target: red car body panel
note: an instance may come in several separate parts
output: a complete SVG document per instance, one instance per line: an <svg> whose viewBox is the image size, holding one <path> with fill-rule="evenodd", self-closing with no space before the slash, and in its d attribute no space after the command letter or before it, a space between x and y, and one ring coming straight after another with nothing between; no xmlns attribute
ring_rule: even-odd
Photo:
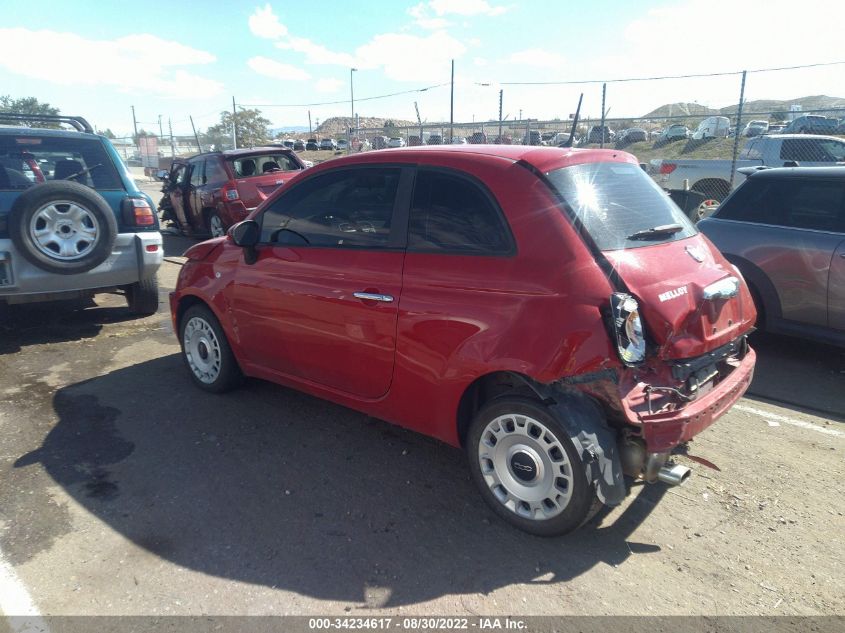
<svg viewBox="0 0 845 633"><path fill-rule="evenodd" d="M545 182L537 175L572 164L601 161L636 162L632 156L615 150L562 150L558 148L501 146L426 147L359 154L316 166L297 180L337 167L363 164L428 165L459 170L485 184L505 213L516 244L516 255L492 257L425 253L400 250L364 251L302 247L261 246L256 263L245 265L243 250L226 237L193 248L170 300L175 330L185 300L207 302L221 323L244 373L284 384L457 445L460 441L457 417L461 398L476 379L495 372L514 372L542 384L568 383L600 400L617 424L627 424L657 451L683 441L710 424L744 392L753 373L753 352L711 393L684 407L672 402L649 414L642 397L644 379L676 386L665 360L699 355L750 331L755 316L748 290L709 313L700 303L701 289L718 279L737 274L702 236L607 255L640 303L643 315L659 351L641 367L624 367L609 334L603 313L615 288ZM361 290L395 296L394 303L370 305L351 296ZM667 302L654 298L683 284L690 286L686 294ZM701 263L684 251L689 246L706 252ZM278 192L252 214L252 218L284 192Z"/></svg>

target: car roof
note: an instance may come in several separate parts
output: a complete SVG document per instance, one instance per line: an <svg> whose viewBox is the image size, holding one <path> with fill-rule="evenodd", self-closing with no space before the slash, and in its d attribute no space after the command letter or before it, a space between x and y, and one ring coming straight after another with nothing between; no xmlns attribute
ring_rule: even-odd
<svg viewBox="0 0 845 633"><path fill-rule="evenodd" d="M819 139L841 141L844 140L840 137L828 135L806 134L769 134L758 138L779 139Z"/></svg>
<svg viewBox="0 0 845 633"><path fill-rule="evenodd" d="M376 152L361 153L339 158L322 164L327 167L359 163L363 164L375 162L386 163L396 160L403 162L413 162L415 158L429 160L438 156L453 158L455 154L484 156L504 159L515 162L522 161L543 172L572 165L593 162L626 162L637 164L636 158L627 152L611 149L594 149L562 148L516 145L430 145L380 150Z"/></svg>
<svg viewBox="0 0 845 633"><path fill-rule="evenodd" d="M845 166L815 167L802 167L784 167L760 169L749 174L749 178L788 178L792 177L807 178L845 178Z"/></svg>
<svg viewBox="0 0 845 633"><path fill-rule="evenodd" d="M105 138L100 135L72 130L60 129L35 128L24 126L12 126L0 125L0 135L9 136L31 136L61 138L79 138L100 139Z"/></svg>
<svg viewBox="0 0 845 633"><path fill-rule="evenodd" d="M246 148L213 152L205 152L200 154L196 154L179 160L186 161L193 160L197 158L209 156L221 156L225 158L238 158L243 156L260 155L269 152L284 154L293 152L290 149L282 146L259 146L261 147Z"/></svg>

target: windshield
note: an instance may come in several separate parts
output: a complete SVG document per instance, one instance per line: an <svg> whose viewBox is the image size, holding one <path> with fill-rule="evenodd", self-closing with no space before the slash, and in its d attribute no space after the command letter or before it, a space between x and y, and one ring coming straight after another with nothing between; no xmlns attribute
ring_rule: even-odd
<svg viewBox="0 0 845 633"><path fill-rule="evenodd" d="M2 135L0 139L0 190L23 190L41 182L69 179L99 190L117 190L125 188L116 169L101 141L89 138L60 138Z"/></svg>
<svg viewBox="0 0 845 633"><path fill-rule="evenodd" d="M626 248L633 248L682 239L695 235L697 231L684 214L638 165L627 163L606 162L581 164L552 171L548 175L549 180L568 206L572 213L601 250L616 250ZM652 229L677 225L677 231L657 231L652 235L641 235Z"/></svg>

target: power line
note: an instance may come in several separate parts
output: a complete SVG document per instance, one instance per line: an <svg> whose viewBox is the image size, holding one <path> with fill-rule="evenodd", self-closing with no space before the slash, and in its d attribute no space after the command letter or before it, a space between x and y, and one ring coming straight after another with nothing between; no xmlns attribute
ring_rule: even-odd
<svg viewBox="0 0 845 633"><path fill-rule="evenodd" d="M501 85L576 85L651 81L673 79L698 78L724 76L736 76L741 75L743 71L736 71L660 76L628 78L558 81L516 82L495 82ZM837 61L833 62L819 63L801 65L747 70L748 73L756 73L802 69L845 64L845 61Z"/></svg>
<svg viewBox="0 0 845 633"><path fill-rule="evenodd" d="M387 98L406 94L419 93L446 86L451 84L447 82L422 88L414 89L386 94L360 98L355 101L368 101ZM345 104L349 102L349 98L335 101L316 103L286 104L238 104L239 106L258 107L313 107L317 106Z"/></svg>

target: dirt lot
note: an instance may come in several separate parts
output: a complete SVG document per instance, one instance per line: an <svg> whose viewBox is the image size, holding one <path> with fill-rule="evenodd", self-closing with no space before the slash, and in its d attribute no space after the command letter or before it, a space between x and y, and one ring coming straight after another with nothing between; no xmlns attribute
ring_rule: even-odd
<svg viewBox="0 0 845 633"><path fill-rule="evenodd" d="M187 239L167 237L167 261L160 272L162 311L149 319L130 319L119 296L107 296L80 312L41 306L18 310L0 336L0 582L13 578L27 591L36 610L45 614L721 614L842 614L845 610L845 502L845 423L835 413L845 412L845 354L805 342L758 337L759 369L750 395L691 445L692 456L679 458L696 472L683 488L637 487L623 506L600 514L590 525L565 539L539 539L512 530L492 515L471 485L462 453L439 443L293 391L256 381L227 396L208 396L193 388L181 363L164 301L173 286ZM14 610L14 597L0 589L0 604Z"/></svg>

